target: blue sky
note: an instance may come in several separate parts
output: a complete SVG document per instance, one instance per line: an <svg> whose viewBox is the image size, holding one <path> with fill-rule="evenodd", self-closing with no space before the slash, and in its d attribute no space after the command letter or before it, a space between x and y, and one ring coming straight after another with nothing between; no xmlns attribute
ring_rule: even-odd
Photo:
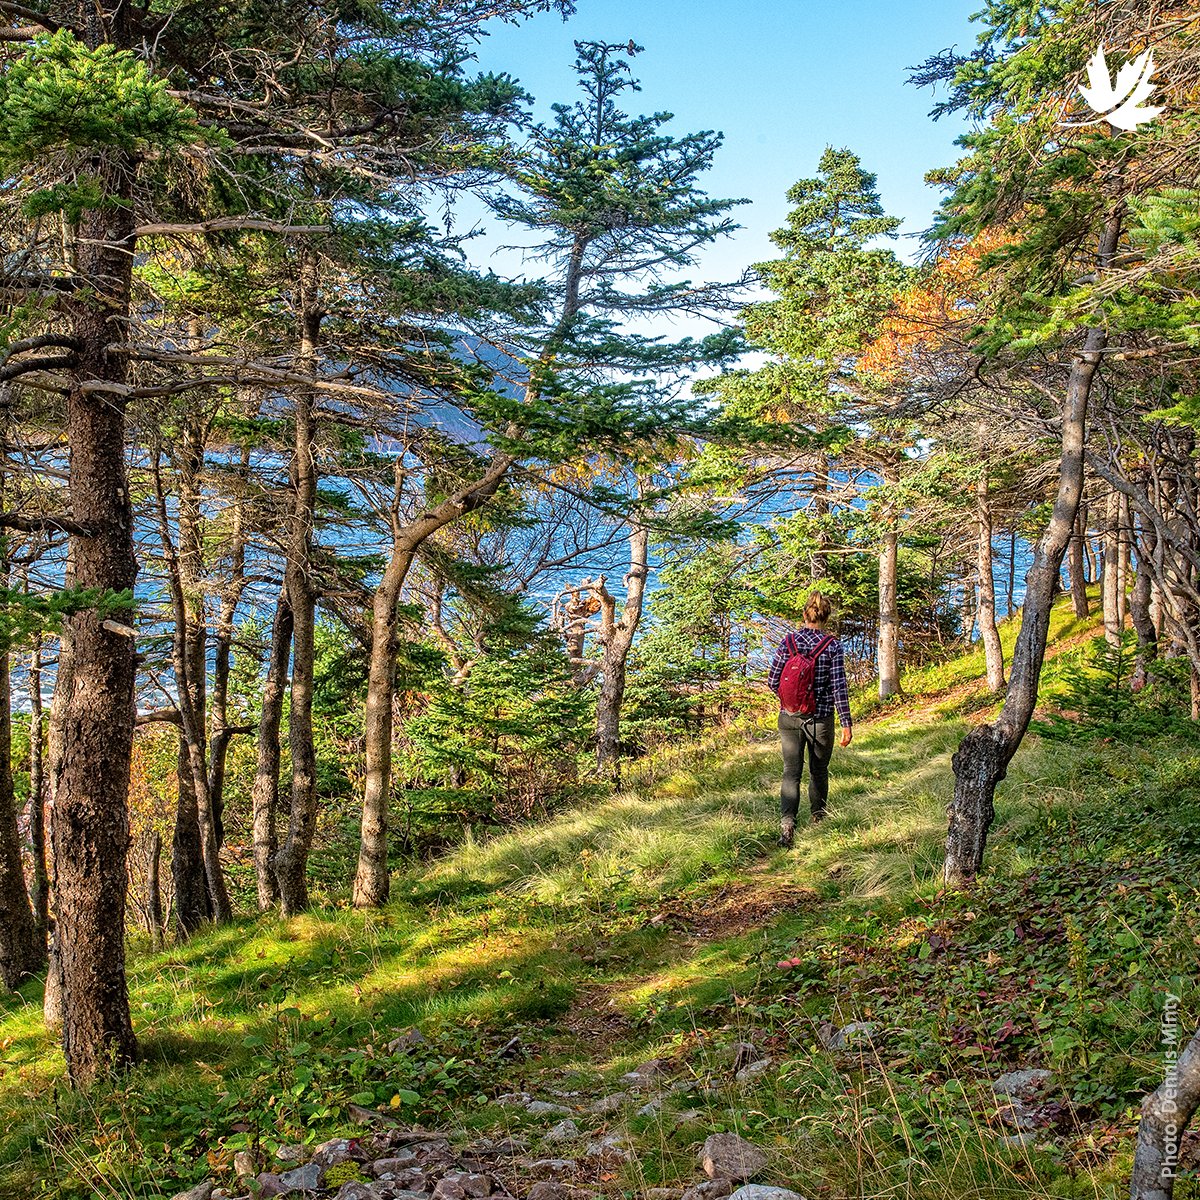
<svg viewBox="0 0 1200 1200"><path fill-rule="evenodd" d="M901 234L917 234L929 224L939 194L922 181L926 170L954 161L961 124L949 118L935 123L927 116L935 97L906 83L909 67L948 45L965 51L975 43L968 15L980 6L977 0L741 0L578 0L578 14L566 22L547 14L516 26L498 26L480 48L480 66L514 74L536 99L536 115L546 118L551 102L573 99L573 40L635 41L646 49L632 63L644 91L627 98L630 109L674 112L678 132L715 128L725 133L725 144L707 181L710 194L752 200L735 212L744 229L706 256L701 274L711 279L736 277L745 265L775 256L767 235L781 224L787 209L785 191L796 179L812 175L825 145L850 146L877 177L887 211L904 219ZM915 238L904 238L896 247L906 259L918 252Z"/></svg>

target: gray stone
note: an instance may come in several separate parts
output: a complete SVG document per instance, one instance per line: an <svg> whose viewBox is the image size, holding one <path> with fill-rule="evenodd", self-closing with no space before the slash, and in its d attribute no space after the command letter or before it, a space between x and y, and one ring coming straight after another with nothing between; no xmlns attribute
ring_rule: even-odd
<svg viewBox="0 0 1200 1200"><path fill-rule="evenodd" d="M544 1136L544 1141L551 1144L561 1144L576 1140L580 1137L580 1131L574 1120L566 1119L553 1126Z"/></svg>
<svg viewBox="0 0 1200 1200"><path fill-rule="evenodd" d="M1034 1101L1040 1097L1053 1081L1053 1072L1045 1069L1024 1069L1006 1073L995 1080L992 1086L996 1094L1006 1096L1011 1099L1026 1102Z"/></svg>
<svg viewBox="0 0 1200 1200"><path fill-rule="evenodd" d="M548 1158L533 1161L528 1168L530 1174L556 1178L560 1176L573 1174L578 1169L578 1163L576 1159Z"/></svg>
<svg viewBox="0 0 1200 1200"><path fill-rule="evenodd" d="M731 1180L721 1177L705 1180L687 1189L680 1200L724 1200L732 1193L734 1186Z"/></svg>
<svg viewBox="0 0 1200 1200"><path fill-rule="evenodd" d="M518 1107L523 1108L532 1102L533 1098L529 1093L523 1092L502 1095L496 1098L494 1103L501 1107Z"/></svg>
<svg viewBox="0 0 1200 1200"><path fill-rule="evenodd" d="M389 1114L382 1113L376 1110L353 1104L348 1104L347 1110L350 1117L359 1124L382 1126L393 1126L399 1123L397 1119Z"/></svg>
<svg viewBox="0 0 1200 1200"><path fill-rule="evenodd" d="M655 1098L640 1107L637 1111L636 1115L642 1117L652 1117L656 1115L660 1112L663 1103L661 1098Z"/></svg>
<svg viewBox="0 0 1200 1200"><path fill-rule="evenodd" d="M447 1200L463 1200L468 1197L477 1200L490 1196L492 1192L492 1183L489 1177L479 1173L460 1171L453 1171L446 1174L434 1189L433 1196L439 1200L443 1197Z"/></svg>
<svg viewBox="0 0 1200 1200"><path fill-rule="evenodd" d="M585 1152L587 1158L608 1158L628 1161L632 1159L633 1155L628 1139L621 1134L613 1133L589 1143Z"/></svg>
<svg viewBox="0 0 1200 1200"><path fill-rule="evenodd" d="M345 1138L337 1138L323 1143L315 1148L312 1155L312 1161L327 1169L333 1166L350 1161L362 1161L365 1157L359 1148L357 1143Z"/></svg>
<svg viewBox="0 0 1200 1200"><path fill-rule="evenodd" d="M736 1041L722 1048L720 1055L723 1059L732 1060L735 1071L760 1057L757 1047L753 1043L745 1041Z"/></svg>
<svg viewBox="0 0 1200 1200"><path fill-rule="evenodd" d="M767 1072L773 1065L773 1059L768 1057L748 1063L737 1071L735 1075L735 1081L740 1084L747 1084L752 1082L758 1077Z"/></svg>
<svg viewBox="0 0 1200 1200"><path fill-rule="evenodd" d="M283 1195L288 1190L277 1173L263 1172L257 1176L259 1195L263 1197L273 1197Z"/></svg>
<svg viewBox="0 0 1200 1200"><path fill-rule="evenodd" d="M399 1172L411 1167L417 1162L417 1155L410 1149L402 1149L387 1157L376 1160L371 1166L371 1170L377 1177L382 1174Z"/></svg>
<svg viewBox="0 0 1200 1200"><path fill-rule="evenodd" d="M216 1185L214 1181L206 1180L183 1192L177 1194L172 1200L210 1200Z"/></svg>
<svg viewBox="0 0 1200 1200"><path fill-rule="evenodd" d="M287 1163L299 1163L305 1160L306 1154L306 1147L302 1144L281 1145L275 1152L274 1156L277 1161Z"/></svg>
<svg viewBox="0 0 1200 1200"><path fill-rule="evenodd" d="M874 1045L878 1035L877 1025L873 1022L865 1021L854 1021L832 1032L823 1032L821 1036L822 1043L827 1050L838 1051L856 1047L865 1048Z"/></svg>
<svg viewBox="0 0 1200 1200"><path fill-rule="evenodd" d="M1034 1145L1038 1134L1031 1129L1011 1135L1000 1135L998 1140L1004 1144L1015 1147L1022 1147Z"/></svg>
<svg viewBox="0 0 1200 1200"><path fill-rule="evenodd" d="M644 1190L642 1194L645 1200L678 1200L681 1194L680 1190L675 1188L659 1187L649 1187Z"/></svg>
<svg viewBox="0 0 1200 1200"><path fill-rule="evenodd" d="M589 1108L589 1112L596 1115L609 1115L619 1112L633 1099L628 1092L620 1092L605 1096L593 1103Z"/></svg>
<svg viewBox="0 0 1200 1200"><path fill-rule="evenodd" d="M1026 1132L1036 1130L1038 1123L1035 1113L1019 1100L1013 1100L1006 1097L999 1110L999 1117L1006 1124L1020 1131Z"/></svg>
<svg viewBox="0 0 1200 1200"><path fill-rule="evenodd" d="M425 1043L426 1039L418 1027L413 1027L404 1033L390 1041L387 1045L388 1052L394 1054L411 1049Z"/></svg>
<svg viewBox="0 0 1200 1200"><path fill-rule="evenodd" d="M376 1186L356 1181L345 1182L335 1195L334 1200L381 1200L382 1193Z"/></svg>
<svg viewBox="0 0 1200 1200"><path fill-rule="evenodd" d="M784 1188L766 1185L746 1184L733 1193L729 1200L805 1200L800 1194Z"/></svg>
<svg viewBox="0 0 1200 1200"><path fill-rule="evenodd" d="M582 1188L562 1183L547 1181L541 1181L534 1184L527 1193L527 1200L593 1200L594 1194Z"/></svg>
<svg viewBox="0 0 1200 1200"><path fill-rule="evenodd" d="M320 1189L324 1173L324 1168L320 1163L311 1162L300 1167L282 1173L279 1178L284 1187L288 1191L310 1191Z"/></svg>
<svg viewBox="0 0 1200 1200"><path fill-rule="evenodd" d="M675 1114L673 1119L676 1125L687 1124L700 1120L703 1115L702 1110L692 1109L688 1109ZM704 1187L703 1183L695 1186Z"/></svg>
<svg viewBox="0 0 1200 1200"><path fill-rule="evenodd" d="M769 1162L768 1156L760 1149L745 1139L733 1133L711 1134L705 1141L701 1154L701 1161L705 1173L710 1179L721 1178L741 1182L749 1180L766 1168Z"/></svg>
<svg viewBox="0 0 1200 1200"><path fill-rule="evenodd" d="M539 1100L533 1100L525 1105L525 1111L532 1116L569 1116L572 1110L563 1105Z"/></svg>
<svg viewBox="0 0 1200 1200"><path fill-rule="evenodd" d="M250 1178L256 1175L258 1168L256 1157L251 1151L243 1150L235 1152L233 1160L233 1169L235 1177L241 1179Z"/></svg>

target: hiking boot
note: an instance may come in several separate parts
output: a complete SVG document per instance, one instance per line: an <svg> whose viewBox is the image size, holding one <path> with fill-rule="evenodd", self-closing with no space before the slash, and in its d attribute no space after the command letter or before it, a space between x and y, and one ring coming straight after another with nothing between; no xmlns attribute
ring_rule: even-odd
<svg viewBox="0 0 1200 1200"><path fill-rule="evenodd" d="M778 845L784 849L791 849L794 841L795 822L793 818L782 818L780 825L780 832L778 841Z"/></svg>
<svg viewBox="0 0 1200 1200"><path fill-rule="evenodd" d="M826 817L826 812L823 810L812 812L810 820L810 823L814 825L818 824L824 821Z"/></svg>

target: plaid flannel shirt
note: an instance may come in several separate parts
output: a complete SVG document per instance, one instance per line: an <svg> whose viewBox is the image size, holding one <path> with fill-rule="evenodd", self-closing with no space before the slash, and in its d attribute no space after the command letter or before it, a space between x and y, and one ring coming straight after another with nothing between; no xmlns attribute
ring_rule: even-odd
<svg viewBox="0 0 1200 1200"><path fill-rule="evenodd" d="M852 724L843 648L839 640L834 638L817 658L814 672L815 714L817 718L831 717L836 710L841 727L848 730ZM768 674L768 682L772 691L777 693L785 665L790 658L800 652L811 655L826 634L803 627L786 635L776 652Z"/></svg>

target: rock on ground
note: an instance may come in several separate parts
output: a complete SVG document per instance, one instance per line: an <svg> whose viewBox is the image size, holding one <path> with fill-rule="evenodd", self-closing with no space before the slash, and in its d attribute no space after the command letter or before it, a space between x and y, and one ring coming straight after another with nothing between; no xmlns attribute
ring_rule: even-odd
<svg viewBox="0 0 1200 1200"><path fill-rule="evenodd" d="M762 1150L738 1135L730 1133L711 1134L706 1140L701 1153L701 1161L705 1173L711 1179L722 1178L740 1182L750 1180L767 1167L769 1159Z"/></svg>
<svg viewBox="0 0 1200 1200"><path fill-rule="evenodd" d="M1035 1069L1031 1068L1009 1072L996 1079L992 1084L995 1094L1006 1096L1014 1100L1029 1102L1038 1099L1054 1080L1053 1072L1045 1069Z"/></svg>
<svg viewBox="0 0 1200 1200"><path fill-rule="evenodd" d="M212 1180L206 1180L183 1192L177 1194L172 1200L209 1200L216 1186Z"/></svg>
<svg viewBox="0 0 1200 1200"><path fill-rule="evenodd" d="M835 1051L856 1047L870 1047L878 1038L878 1027L874 1022L864 1021L852 1021L838 1030L822 1032L821 1041L825 1049Z"/></svg>
<svg viewBox="0 0 1200 1200"><path fill-rule="evenodd" d="M733 1191L733 1182L726 1178L712 1178L701 1182L687 1189L680 1200L725 1200Z"/></svg>
<svg viewBox="0 0 1200 1200"><path fill-rule="evenodd" d="M728 1200L805 1200L801 1195L788 1189L766 1185L749 1184L741 1186Z"/></svg>

